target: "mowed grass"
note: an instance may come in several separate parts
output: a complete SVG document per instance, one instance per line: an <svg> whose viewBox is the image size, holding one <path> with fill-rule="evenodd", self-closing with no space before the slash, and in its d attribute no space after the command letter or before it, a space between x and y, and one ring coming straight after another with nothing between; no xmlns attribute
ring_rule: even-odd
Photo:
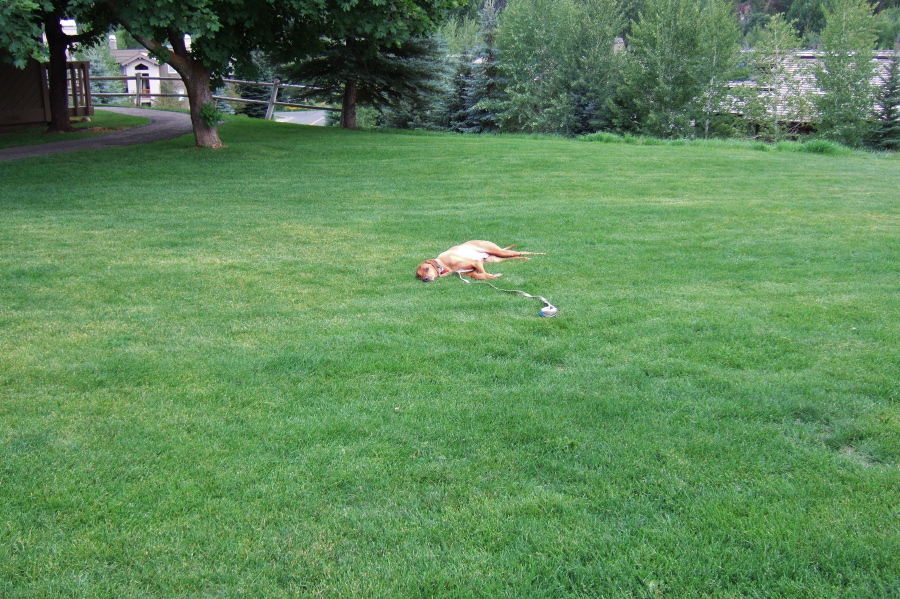
<svg viewBox="0 0 900 599"><path fill-rule="evenodd" d="M221 128L226 150L198 151L189 137L146 146L0 163L0 597L896 597L900 586L900 162L890 158L595 144L560 139L339 131L235 118ZM417 263L474 237L547 255L491 266L500 287L545 296L561 310L554 320L537 317L541 302L450 277L426 285L412 278Z"/></svg>
<svg viewBox="0 0 900 599"><path fill-rule="evenodd" d="M148 124L150 119L114 113L104 110L96 110L90 121L83 121L79 120L72 123L75 132L63 134L55 133L46 133L47 125L39 125L10 126L0 129L0 149L23 146L36 145L92 137L143 125Z"/></svg>

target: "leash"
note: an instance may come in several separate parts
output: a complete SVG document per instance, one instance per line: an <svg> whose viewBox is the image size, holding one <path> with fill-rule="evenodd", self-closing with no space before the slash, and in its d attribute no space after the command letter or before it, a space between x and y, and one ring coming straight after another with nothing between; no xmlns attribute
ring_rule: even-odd
<svg viewBox="0 0 900 599"><path fill-rule="evenodd" d="M539 311L539 316L546 317L554 317L558 314L559 310L554 306L545 298L543 296L533 295L520 290L510 290L497 287L490 282L484 281L485 284L496 290L508 293L512 293L522 295L529 298L538 299L546 305ZM468 284L472 282L463 278L461 272L457 271L457 274L461 280Z"/></svg>

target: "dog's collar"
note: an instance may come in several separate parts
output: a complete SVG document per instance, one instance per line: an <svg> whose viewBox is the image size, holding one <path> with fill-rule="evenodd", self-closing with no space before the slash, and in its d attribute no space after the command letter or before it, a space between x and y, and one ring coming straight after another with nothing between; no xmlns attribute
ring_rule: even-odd
<svg viewBox="0 0 900 599"><path fill-rule="evenodd" d="M445 267L436 259L432 259L427 261L431 264L436 268L438 272L438 276L443 276L451 272Z"/></svg>

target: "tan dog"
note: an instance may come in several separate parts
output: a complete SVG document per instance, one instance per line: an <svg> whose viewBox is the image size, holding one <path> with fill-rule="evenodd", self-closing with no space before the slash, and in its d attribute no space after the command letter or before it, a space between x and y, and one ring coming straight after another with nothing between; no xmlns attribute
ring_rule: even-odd
<svg viewBox="0 0 900 599"><path fill-rule="evenodd" d="M501 248L492 242L480 240L473 240L451 248L441 254L435 259L425 261L417 268L416 277L425 282L433 281L440 277L455 273L464 274L474 279L481 280L499 278L501 274L489 274L484 269L484 262L499 262L506 259L529 259L523 255L539 255L534 252L520 252L511 250L512 245L505 248Z"/></svg>

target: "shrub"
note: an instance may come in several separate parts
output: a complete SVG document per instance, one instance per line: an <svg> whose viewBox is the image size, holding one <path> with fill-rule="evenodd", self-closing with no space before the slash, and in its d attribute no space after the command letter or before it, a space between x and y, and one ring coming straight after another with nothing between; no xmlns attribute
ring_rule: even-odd
<svg viewBox="0 0 900 599"><path fill-rule="evenodd" d="M851 150L847 147L832 141L821 139L804 142L801 145L801 152L817 153L835 156L843 156L851 154Z"/></svg>

